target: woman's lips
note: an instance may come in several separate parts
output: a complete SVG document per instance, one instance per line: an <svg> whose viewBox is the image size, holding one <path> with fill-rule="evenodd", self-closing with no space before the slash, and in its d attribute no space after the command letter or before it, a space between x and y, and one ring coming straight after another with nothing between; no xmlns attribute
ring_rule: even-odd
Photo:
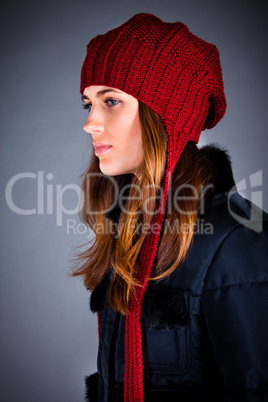
<svg viewBox="0 0 268 402"><path fill-rule="evenodd" d="M107 152L108 151L112 148L112 146L103 144L94 144L95 151L95 155L98 156L99 156Z"/></svg>

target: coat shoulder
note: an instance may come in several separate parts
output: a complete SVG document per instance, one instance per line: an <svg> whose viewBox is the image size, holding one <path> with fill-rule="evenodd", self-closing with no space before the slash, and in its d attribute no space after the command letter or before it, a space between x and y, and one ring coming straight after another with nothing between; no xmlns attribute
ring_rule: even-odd
<svg viewBox="0 0 268 402"><path fill-rule="evenodd" d="M229 227L224 234L221 241L215 251L208 267L204 283L204 291L233 286L241 286L245 284L257 284L268 283L268 215L254 204L240 196L237 193L235 203L231 203L227 212L231 217ZM227 215L223 214L223 218Z"/></svg>
<svg viewBox="0 0 268 402"><path fill-rule="evenodd" d="M207 159L213 188L209 197L205 200L204 209L200 212L193 244L188 256L188 266L192 273L199 280L193 281L192 289L197 293L201 293L206 290L224 286L253 282L266 281L268 275L267 271L268 253L267 243L268 237L268 214L249 200L240 195L237 191L233 176L231 158L227 150L217 144L211 144L199 149Z"/></svg>
<svg viewBox="0 0 268 402"><path fill-rule="evenodd" d="M192 244L182 265L177 269L172 277L172 286L185 288L186 284L191 294L200 295L206 290L226 286L251 282L266 281L268 277L268 215L254 204L236 192L227 192L215 193L206 205L203 213L199 216Z"/></svg>

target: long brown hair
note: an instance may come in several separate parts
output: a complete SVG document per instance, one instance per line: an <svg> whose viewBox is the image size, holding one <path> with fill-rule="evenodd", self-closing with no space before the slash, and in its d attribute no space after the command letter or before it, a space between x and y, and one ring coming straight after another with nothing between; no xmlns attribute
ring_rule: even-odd
<svg viewBox="0 0 268 402"><path fill-rule="evenodd" d="M129 312L129 301L137 284L136 280L138 269L138 257L145 239L148 232L144 228L149 228L156 208L165 168L167 141L164 125L159 115L139 101L139 113L141 125L144 156L143 162L135 176L124 175L111 178L100 173L98 158L93 154L89 167L84 174L82 187L83 201L80 218L93 232L93 238L87 245L86 250L75 254L77 264L72 276L82 275L87 289L93 291L105 276L113 268L114 272L110 288L109 300L111 307L125 315ZM152 280L161 279L169 275L182 263L193 240L195 224L197 220L202 189L207 180L207 163L194 142L188 141L179 159L172 176L171 196L179 192L180 196L177 202L177 208L172 207L166 217L157 254ZM115 188L121 192L127 189L128 197L123 209L120 214L117 225L106 214L115 198ZM193 189L198 192L193 198ZM173 228L185 228L177 231Z"/></svg>

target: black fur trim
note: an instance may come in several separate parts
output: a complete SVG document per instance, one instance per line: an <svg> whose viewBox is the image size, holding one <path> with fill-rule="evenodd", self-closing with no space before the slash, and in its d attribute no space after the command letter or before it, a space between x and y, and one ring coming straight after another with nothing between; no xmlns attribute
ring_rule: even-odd
<svg viewBox="0 0 268 402"><path fill-rule="evenodd" d="M95 313L99 311L101 311L105 304L106 292L110 282L109 275L106 275L104 278L93 291L90 298L90 308L93 313Z"/></svg>
<svg viewBox="0 0 268 402"><path fill-rule="evenodd" d="M86 401L93 402L98 402L98 373L95 373L85 378L86 392L86 396L85 394L86 400Z"/></svg>
<svg viewBox="0 0 268 402"><path fill-rule="evenodd" d="M188 293L182 290L162 287L148 287L145 294L142 307L141 318L141 325L147 328L177 328L184 326L188 323Z"/></svg>
<svg viewBox="0 0 268 402"><path fill-rule="evenodd" d="M208 167L208 171L212 176L210 182L214 187L212 191L214 193L218 193L222 192L229 191L235 186L235 183L233 175L231 159L230 155L224 147L214 143L201 147L200 151L206 158L210 163Z"/></svg>

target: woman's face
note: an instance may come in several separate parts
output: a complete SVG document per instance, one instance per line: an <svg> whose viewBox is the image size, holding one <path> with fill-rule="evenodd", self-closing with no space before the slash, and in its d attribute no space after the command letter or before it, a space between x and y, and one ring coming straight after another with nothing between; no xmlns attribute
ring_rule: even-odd
<svg viewBox="0 0 268 402"><path fill-rule="evenodd" d="M84 130L91 135L95 154L99 159L99 166L103 174L111 176L119 175L129 173L136 173L143 159L142 134L139 116L139 107L138 100L132 96L118 89L104 86L97 86L93 85L86 88L83 93L82 98L86 108L89 112L87 121L84 126Z"/></svg>

